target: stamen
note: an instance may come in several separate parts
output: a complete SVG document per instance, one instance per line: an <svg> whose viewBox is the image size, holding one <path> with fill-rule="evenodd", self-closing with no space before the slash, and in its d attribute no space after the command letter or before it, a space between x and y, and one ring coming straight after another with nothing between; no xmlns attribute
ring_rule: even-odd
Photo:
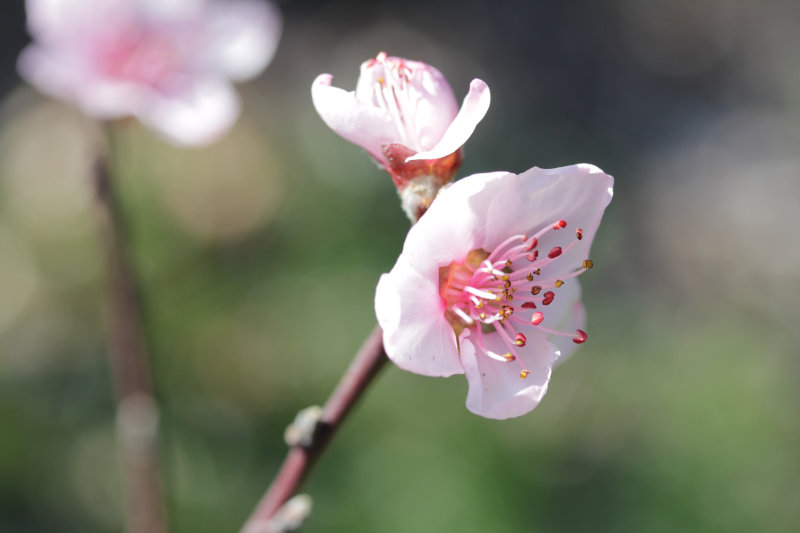
<svg viewBox="0 0 800 533"><path fill-rule="evenodd" d="M560 246L556 246L552 248L548 254L549 259L554 259L562 254L562 249Z"/></svg>
<svg viewBox="0 0 800 533"><path fill-rule="evenodd" d="M522 302L521 307L524 309L534 309L536 308L536 304L535 303L530 301L527 301L523 303Z"/></svg>
<svg viewBox="0 0 800 533"><path fill-rule="evenodd" d="M578 240L582 240L583 236L583 230L579 228L576 232L576 237Z"/></svg>
<svg viewBox="0 0 800 533"><path fill-rule="evenodd" d="M583 261L583 268L589 270L587 269L591 269L593 266L593 261L589 259L587 259Z"/></svg>
<svg viewBox="0 0 800 533"><path fill-rule="evenodd" d="M559 220L553 225L553 229L556 230L565 228L567 226L567 222L564 220Z"/></svg>
<svg viewBox="0 0 800 533"><path fill-rule="evenodd" d="M537 260L539 251L535 249L532 253L528 254L525 256L528 261L533 262Z"/></svg>
<svg viewBox="0 0 800 533"><path fill-rule="evenodd" d="M555 286L556 288L560 288L562 285L563 287L564 281L562 280L556 280L555 282Z"/></svg>
<svg viewBox="0 0 800 533"><path fill-rule="evenodd" d="M531 320L531 324L535 326L539 325L542 321L543 321L544 317L543 313L537 311L533 313Z"/></svg>
<svg viewBox="0 0 800 533"><path fill-rule="evenodd" d="M520 372L520 378L523 379L527 378L527 377L530 373L530 371L526 369L525 369Z"/></svg>
<svg viewBox="0 0 800 533"><path fill-rule="evenodd" d="M546 291L544 295L544 298L542 302L543 305L549 305L553 301L555 296L554 292L550 291Z"/></svg>
<svg viewBox="0 0 800 533"><path fill-rule="evenodd" d="M577 331L576 335L573 339L573 342L577 344L581 344L585 342L587 340L587 336L586 332L580 329L577 329Z"/></svg>
<svg viewBox="0 0 800 533"><path fill-rule="evenodd" d="M489 292L477 289L471 286L464 287L464 291L468 292L480 298L485 298L483 299L495 301L500 300L500 296Z"/></svg>
<svg viewBox="0 0 800 533"><path fill-rule="evenodd" d="M531 294L533 295L537 295L541 292L542 288L543 287L536 285L538 286L535 286L531 287Z"/></svg>
<svg viewBox="0 0 800 533"><path fill-rule="evenodd" d="M517 346L524 347L526 344L526 339L525 335L521 333L517 333L514 342Z"/></svg>

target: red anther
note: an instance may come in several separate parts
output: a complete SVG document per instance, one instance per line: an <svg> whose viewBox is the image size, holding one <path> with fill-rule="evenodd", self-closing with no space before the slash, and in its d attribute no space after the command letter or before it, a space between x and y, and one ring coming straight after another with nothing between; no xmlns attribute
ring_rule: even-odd
<svg viewBox="0 0 800 533"><path fill-rule="evenodd" d="M544 318L543 313L537 311L533 313L531 320L531 324L535 326L540 324L543 320Z"/></svg>
<svg viewBox="0 0 800 533"><path fill-rule="evenodd" d="M534 237L524 250L528 252L534 249L538 244L538 239Z"/></svg>
<svg viewBox="0 0 800 533"><path fill-rule="evenodd" d="M550 252L548 253L548 257L552 259L557 257L561 255L562 253L562 248L558 246L557 246L553 248L552 248Z"/></svg>
<svg viewBox="0 0 800 533"><path fill-rule="evenodd" d="M556 230L565 228L567 226L567 222L564 220L559 220L553 225L553 229Z"/></svg>
<svg viewBox="0 0 800 533"><path fill-rule="evenodd" d="M523 347L525 346L527 340L524 334L520 333L518 333L515 338L514 343L514 344L518 346Z"/></svg>
<svg viewBox="0 0 800 533"><path fill-rule="evenodd" d="M582 240L583 236L583 230L579 228L576 232L576 237L578 240Z"/></svg>
<svg viewBox="0 0 800 533"><path fill-rule="evenodd" d="M587 335L585 331L578 329L577 328L576 336L572 339L574 343L579 344L580 344L584 343L587 339Z"/></svg>
<svg viewBox="0 0 800 533"><path fill-rule="evenodd" d="M538 258L538 250L534 250L532 253L528 254L525 256L526 258L529 262L533 262L537 260Z"/></svg>
<svg viewBox="0 0 800 533"><path fill-rule="evenodd" d="M525 302L521 304L521 307L524 309L536 309L536 304L533 302Z"/></svg>
<svg viewBox="0 0 800 533"><path fill-rule="evenodd" d="M553 302L555 296L554 292L550 291L546 291L544 295L544 298L542 302L543 305L548 305Z"/></svg>

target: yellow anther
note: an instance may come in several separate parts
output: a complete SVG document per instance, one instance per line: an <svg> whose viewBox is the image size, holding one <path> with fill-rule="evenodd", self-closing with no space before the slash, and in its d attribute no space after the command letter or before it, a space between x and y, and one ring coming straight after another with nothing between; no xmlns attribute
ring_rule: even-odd
<svg viewBox="0 0 800 533"><path fill-rule="evenodd" d="M504 286L507 289L511 288L511 284L512 285L510 281L505 281Z"/></svg>
<svg viewBox="0 0 800 533"><path fill-rule="evenodd" d="M480 313L479 316L482 319L480 320L485 320L486 318L486 314L484 313Z"/></svg>
<svg viewBox="0 0 800 533"><path fill-rule="evenodd" d="M555 282L555 286L556 288L560 288L565 283L561 280L556 280Z"/></svg>
<svg viewBox="0 0 800 533"><path fill-rule="evenodd" d="M504 281L508 281L509 279L509 275L502 275L500 279Z"/></svg>
<svg viewBox="0 0 800 533"><path fill-rule="evenodd" d="M593 266L593 261L589 259L587 259L583 261L583 268L587 269L587 270L592 268Z"/></svg>
<svg viewBox="0 0 800 533"><path fill-rule="evenodd" d="M534 275L533 277L533 273L529 273L526 277L526 278L529 282L532 281L533 281Z"/></svg>
<svg viewBox="0 0 800 533"><path fill-rule="evenodd" d="M520 377L521 379L525 379L530 373L530 371L528 370L522 370L520 373Z"/></svg>
<svg viewBox="0 0 800 533"><path fill-rule="evenodd" d="M503 357L508 361L513 361L515 358L515 356L509 352L509 353L504 354Z"/></svg>

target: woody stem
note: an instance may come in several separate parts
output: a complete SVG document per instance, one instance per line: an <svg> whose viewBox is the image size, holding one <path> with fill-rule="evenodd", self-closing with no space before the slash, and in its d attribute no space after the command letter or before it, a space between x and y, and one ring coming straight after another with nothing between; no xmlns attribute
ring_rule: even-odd
<svg viewBox="0 0 800 533"><path fill-rule="evenodd" d="M381 329L376 326L359 350L326 403L310 444L306 445L297 444L292 446L279 471L249 519L242 528L242 533L256 533L266 531L266 523L297 490L346 418L355 404L364 393L369 385L388 360L383 347Z"/></svg>
<svg viewBox="0 0 800 533"><path fill-rule="evenodd" d="M167 533L166 514L158 453L158 407L153 395L147 344L137 281L129 255L127 239L120 206L115 196L113 180L109 168L107 157L104 153L96 158L92 175L101 232L105 246L107 271L108 355L115 390L116 408L116 431L123 472L127 529L128 533Z"/></svg>

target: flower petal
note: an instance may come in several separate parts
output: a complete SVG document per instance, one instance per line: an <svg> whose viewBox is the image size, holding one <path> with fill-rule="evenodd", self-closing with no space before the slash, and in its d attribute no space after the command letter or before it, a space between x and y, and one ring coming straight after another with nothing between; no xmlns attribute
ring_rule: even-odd
<svg viewBox="0 0 800 533"><path fill-rule="evenodd" d="M473 133L477 125L483 118L488 110L490 103L490 92L486 83L478 79L474 79L470 84L470 88L460 110L436 145L429 150L422 151L407 159L407 161L432 159L438 159L451 154L461 147Z"/></svg>
<svg viewBox="0 0 800 533"><path fill-rule="evenodd" d="M213 41L211 49L221 70L235 81L243 81L258 75L272 59L280 37L281 29L281 15L273 3L250 0L218 0L210 3L208 16L209 26Z"/></svg>
<svg viewBox="0 0 800 533"><path fill-rule="evenodd" d="M559 245L563 247L575 239L575 231L579 228L583 230L583 239L550 266L542 269L543 277L562 274L578 268L584 259L588 258L590 246L605 209L612 197L613 178L593 165L579 164L553 169L542 169L535 167L519 175L514 175L498 183L491 191L491 203L487 209L484 249L491 250L510 235L517 233L529 235L561 219L568 221L568 228L549 232L540 241L539 249L545 250L550 246Z"/></svg>
<svg viewBox="0 0 800 533"><path fill-rule="evenodd" d="M460 339L461 349L461 359L469 386L466 404L467 408L474 413L487 418L503 419L521 416L535 408L546 393L551 373L552 365L557 358L557 348L542 335L535 334L529 335L526 347L519 352L525 368L530 372L524 380L520 376L521 367L516 361L503 362L492 359L476 350L472 342L469 330L465 330ZM502 353L507 350L498 336L483 335L483 343L488 349Z"/></svg>
<svg viewBox="0 0 800 533"><path fill-rule="evenodd" d="M378 322L383 331L383 343L388 356L396 365L405 370L424 375L444 377L464 372L460 364L454 330L444 317L444 309L438 290L438 278L434 281L418 273L401 257L390 273L381 276L376 292L375 307Z"/></svg>
<svg viewBox="0 0 800 533"><path fill-rule="evenodd" d="M394 142L396 135L395 127L390 117L380 109L364 103L357 99L354 92L348 92L336 87L331 86L332 74L320 74L312 84L312 100L317 111L325 123L338 134L347 140L362 147L374 158L379 161L383 161L384 157L381 150L382 145Z"/></svg>
<svg viewBox="0 0 800 533"><path fill-rule="evenodd" d="M506 172L495 172L475 175L458 181L446 188L442 189L427 212L409 231L403 249L403 254L407 260L421 275L434 277L438 275L438 268L463 260L469 251L481 247L485 239L486 207L493 197L491 191L495 183L512 175Z"/></svg>
<svg viewBox="0 0 800 533"><path fill-rule="evenodd" d="M177 145L192 146L200 146L214 142L227 132L238 116L241 104L239 98L230 83L219 79L202 79L184 87L180 93L161 96L153 93L153 100L138 115L141 121L159 132L169 141Z"/></svg>

